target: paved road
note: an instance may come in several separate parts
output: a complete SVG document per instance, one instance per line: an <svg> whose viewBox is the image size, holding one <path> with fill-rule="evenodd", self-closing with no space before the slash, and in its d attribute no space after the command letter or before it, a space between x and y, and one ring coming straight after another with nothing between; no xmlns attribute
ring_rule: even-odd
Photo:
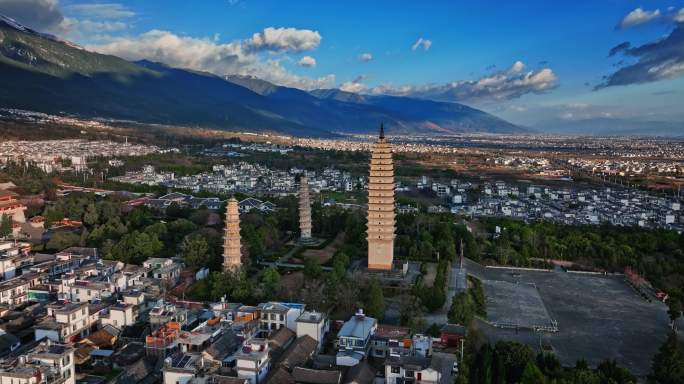
<svg viewBox="0 0 684 384"><path fill-rule="evenodd" d="M260 261L259 264L262 265L269 267L280 267L296 269L302 269L304 268L304 264L297 264L277 261L275 262ZM332 271L333 269L332 267L328 266L321 266L321 268L325 271Z"/></svg>

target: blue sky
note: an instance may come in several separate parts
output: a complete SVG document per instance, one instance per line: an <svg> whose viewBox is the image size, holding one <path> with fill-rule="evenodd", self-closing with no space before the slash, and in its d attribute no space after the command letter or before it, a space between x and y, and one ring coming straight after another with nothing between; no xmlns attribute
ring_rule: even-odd
<svg viewBox="0 0 684 384"><path fill-rule="evenodd" d="M673 121L684 121L683 95L684 87L684 40L673 32L684 23L684 1L648 1L608 0L578 1L320 1L228 0L179 1L175 0L122 1L46 0L0 0L0 11L38 29L51 31L91 49L132 59L147 58L178 66L225 74L254 75L276 83L303 88L336 87L355 92L406 95L461 102L478 107L516 123L532 125L541 120L603 117ZM671 36L669 46L632 49ZM628 41L630 45L609 58L610 49Z"/></svg>

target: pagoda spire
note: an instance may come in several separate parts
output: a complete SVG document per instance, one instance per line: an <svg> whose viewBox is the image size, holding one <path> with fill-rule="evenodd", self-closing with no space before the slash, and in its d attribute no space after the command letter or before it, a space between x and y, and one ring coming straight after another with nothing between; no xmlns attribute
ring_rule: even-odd
<svg viewBox="0 0 684 384"><path fill-rule="evenodd" d="M300 179L299 199L300 229L300 242L310 242L312 238L311 234L312 230L311 217L311 208L308 179L304 174Z"/></svg>
<svg viewBox="0 0 684 384"><path fill-rule="evenodd" d="M394 170L391 145L385 141L383 124L381 124L379 138L371 147L371 153L368 188L367 232L368 252L368 269L388 270L392 269L394 254L395 222L395 195Z"/></svg>
<svg viewBox="0 0 684 384"><path fill-rule="evenodd" d="M233 270L239 268L241 265L241 246L240 223L238 202L233 195L228 201L226 209L226 221L224 233L224 263L223 261L224 270Z"/></svg>

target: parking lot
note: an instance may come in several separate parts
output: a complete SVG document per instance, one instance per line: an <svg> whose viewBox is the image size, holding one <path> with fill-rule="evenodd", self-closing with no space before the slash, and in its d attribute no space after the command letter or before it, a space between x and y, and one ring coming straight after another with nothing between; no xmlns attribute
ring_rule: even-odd
<svg viewBox="0 0 684 384"><path fill-rule="evenodd" d="M498 280L482 280L486 297L487 315L487 320L494 325L500 327L534 329L541 327L553 327L553 322L535 285L530 283L520 282L513 282Z"/></svg>
<svg viewBox="0 0 684 384"><path fill-rule="evenodd" d="M487 269L471 264L468 272L484 281L496 281L505 283L485 283L488 305L491 300L495 307L488 308L488 321L493 323L502 316L516 318L521 322L542 318L542 312L535 296L538 294L549 318L556 321L559 329L558 333L543 333L522 329L503 329L479 321L477 325L492 342L501 339L517 340L538 348L540 341L551 345L563 365L574 365L577 360L583 358L594 366L606 359L613 359L639 376L645 376L650 371L651 359L665 339L669 328L667 307L658 301L648 302L636 295L620 276L580 275L561 271L547 272ZM531 290L509 289L515 285L534 284L536 291ZM515 317L510 314L517 311L528 312Z"/></svg>

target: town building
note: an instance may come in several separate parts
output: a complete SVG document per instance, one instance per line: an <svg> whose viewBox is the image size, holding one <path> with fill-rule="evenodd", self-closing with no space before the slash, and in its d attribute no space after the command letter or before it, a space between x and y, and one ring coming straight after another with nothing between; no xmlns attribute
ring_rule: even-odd
<svg viewBox="0 0 684 384"><path fill-rule="evenodd" d="M414 356L390 356L385 361L385 383L389 384L402 383L424 383L445 384L454 382L453 373L453 369L455 361L455 355L440 353L435 353L432 357Z"/></svg>
<svg viewBox="0 0 684 384"><path fill-rule="evenodd" d="M20 356L15 365L5 366L0 367L0 383L5 384L48 384L52 383L69 384L76 384L75 372L74 351L72 347L66 345L53 343L49 340L41 343Z"/></svg>
<svg viewBox="0 0 684 384"><path fill-rule="evenodd" d="M329 330L329 323L325 314L315 311L304 311L296 320L296 334L298 338L307 335L317 341L319 351L322 346L325 336Z"/></svg>
<svg viewBox="0 0 684 384"><path fill-rule="evenodd" d="M135 305L134 305L121 302L110 305L100 317L101 325L111 325L120 328L135 324L137 317L137 309Z"/></svg>
<svg viewBox="0 0 684 384"><path fill-rule="evenodd" d="M38 341L47 338L55 342L69 343L77 341L87 336L90 332L91 326L98 320L91 317L90 309L88 303L70 303L68 304L52 304L47 306L47 317L41 322L35 326L35 340Z"/></svg>
<svg viewBox="0 0 684 384"><path fill-rule="evenodd" d="M297 326L296 321L302 313L304 308L303 304L269 302L265 303L259 304L258 308L260 312L260 316L259 321L261 330L264 330L270 333L284 327L296 332Z"/></svg>
<svg viewBox="0 0 684 384"><path fill-rule="evenodd" d="M23 223L26 221L25 214L27 207L21 203L17 200L18 194L14 192L6 190L0 190L0 217L3 215L7 215L15 223Z"/></svg>
<svg viewBox="0 0 684 384"><path fill-rule="evenodd" d="M269 345L267 340L258 338L252 338L244 343L242 348L236 355L236 370L238 378L244 378L249 380L250 384L258 384L263 382L271 367L271 358L269 354Z"/></svg>
<svg viewBox="0 0 684 384"><path fill-rule="evenodd" d="M7 241L0 241L0 279L5 280L13 278L17 275L17 271L21 271L23 267L31 265L33 263L33 259L30 255L31 245L25 242Z"/></svg>
<svg viewBox="0 0 684 384"><path fill-rule="evenodd" d="M183 265L170 258L149 258L143 262L143 266L148 272L148 277L173 285L177 282L180 276Z"/></svg>
<svg viewBox="0 0 684 384"><path fill-rule="evenodd" d="M467 329L463 326L456 324L445 324L440 330L440 336L441 344L445 346L459 346L460 341L464 339L466 336Z"/></svg>
<svg viewBox="0 0 684 384"><path fill-rule="evenodd" d="M336 357L336 364L340 366L352 366L356 365L366 357L369 351L371 338L377 328L377 320L373 318L366 316L360 308L342 327L337 335L337 339L338 351Z"/></svg>

